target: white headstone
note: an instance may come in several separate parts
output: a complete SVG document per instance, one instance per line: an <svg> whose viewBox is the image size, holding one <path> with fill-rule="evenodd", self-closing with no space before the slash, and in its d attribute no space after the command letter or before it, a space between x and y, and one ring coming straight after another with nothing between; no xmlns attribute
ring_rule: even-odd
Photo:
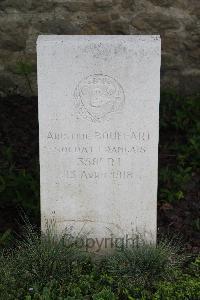
<svg viewBox="0 0 200 300"><path fill-rule="evenodd" d="M136 234L149 241L156 241L157 182L158 154L159 116L161 43L159 36L100 36L39 36L37 44L40 148L41 208L42 229L45 230L46 222L55 221L58 233L70 228L74 233L84 235L91 240L86 242L95 248L107 246L110 238L128 238Z"/></svg>

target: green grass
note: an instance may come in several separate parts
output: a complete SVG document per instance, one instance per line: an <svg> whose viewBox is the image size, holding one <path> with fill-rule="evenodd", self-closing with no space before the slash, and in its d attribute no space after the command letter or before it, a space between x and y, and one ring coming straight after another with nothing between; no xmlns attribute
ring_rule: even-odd
<svg viewBox="0 0 200 300"><path fill-rule="evenodd" d="M129 249L119 249L105 258L95 260L92 255L80 248L77 248L74 242L64 236L58 239L50 233L41 236L29 225L26 230L24 236L19 240L14 249L6 250L2 251L0 259L0 299L12 300L23 299L29 300L34 299L47 300L51 299L70 300L92 299L96 300L129 299L170 299L176 290L177 299L198 299L200 288L198 284L199 274L200 259L193 262L185 275L181 270L183 261L183 257L179 254L180 250L178 243L163 241L159 242L157 246L141 243ZM182 298L185 294L186 298Z"/></svg>
<svg viewBox="0 0 200 300"><path fill-rule="evenodd" d="M107 258L106 265L106 269L108 273L114 276L122 276L128 280L131 278L131 282L133 282L138 285L147 287L151 285L158 280L163 279L167 280L173 277L174 270L179 268L182 262L183 258L180 253L181 245L178 240L168 240L164 239L160 240L157 246L153 244L149 244L142 242L136 247L126 248L122 251L118 251L113 255Z"/></svg>

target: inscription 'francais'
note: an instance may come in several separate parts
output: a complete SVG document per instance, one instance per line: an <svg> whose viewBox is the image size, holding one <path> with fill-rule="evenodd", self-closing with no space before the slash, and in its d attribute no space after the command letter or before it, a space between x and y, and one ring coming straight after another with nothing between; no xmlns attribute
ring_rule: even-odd
<svg viewBox="0 0 200 300"><path fill-rule="evenodd" d="M96 148L89 146L90 147L82 146L68 146L54 147L55 150L62 153L68 153L87 154L95 152L113 154L119 154L138 153L144 153L146 152L146 148L143 146L139 146L135 145L131 146L113 146L109 145L109 146L102 147L100 146Z"/></svg>

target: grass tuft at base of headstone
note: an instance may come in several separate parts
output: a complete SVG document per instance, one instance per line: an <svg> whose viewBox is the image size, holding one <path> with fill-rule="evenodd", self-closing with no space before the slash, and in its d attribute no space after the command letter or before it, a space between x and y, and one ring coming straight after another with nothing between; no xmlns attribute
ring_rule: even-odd
<svg viewBox="0 0 200 300"><path fill-rule="evenodd" d="M171 240L161 240L157 245L141 243L132 248L124 249L118 249L101 260L94 260L91 254L77 246L70 238L66 239L66 235L59 239L53 235L50 230L46 235L41 235L29 224L22 238L18 241L17 246L13 249L1 252L0 263L0 299L66 299L70 300L81 299L132 299L134 293L140 293L153 294L161 284L160 290L164 289L163 282L167 282L172 284L181 273L181 267L184 260L184 256L180 255L181 249L180 245Z"/></svg>

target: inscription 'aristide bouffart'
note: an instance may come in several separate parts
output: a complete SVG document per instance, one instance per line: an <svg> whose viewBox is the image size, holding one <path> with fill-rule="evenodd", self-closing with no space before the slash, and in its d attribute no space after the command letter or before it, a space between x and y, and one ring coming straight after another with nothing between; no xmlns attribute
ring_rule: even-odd
<svg viewBox="0 0 200 300"><path fill-rule="evenodd" d="M107 75L99 74L95 74L87 77L80 81L76 88L74 93L76 108L78 112L83 118L93 122L100 122L106 119L109 119L112 114L119 112L122 110L124 104L125 98L124 92L122 87L117 81L117 80Z"/></svg>

